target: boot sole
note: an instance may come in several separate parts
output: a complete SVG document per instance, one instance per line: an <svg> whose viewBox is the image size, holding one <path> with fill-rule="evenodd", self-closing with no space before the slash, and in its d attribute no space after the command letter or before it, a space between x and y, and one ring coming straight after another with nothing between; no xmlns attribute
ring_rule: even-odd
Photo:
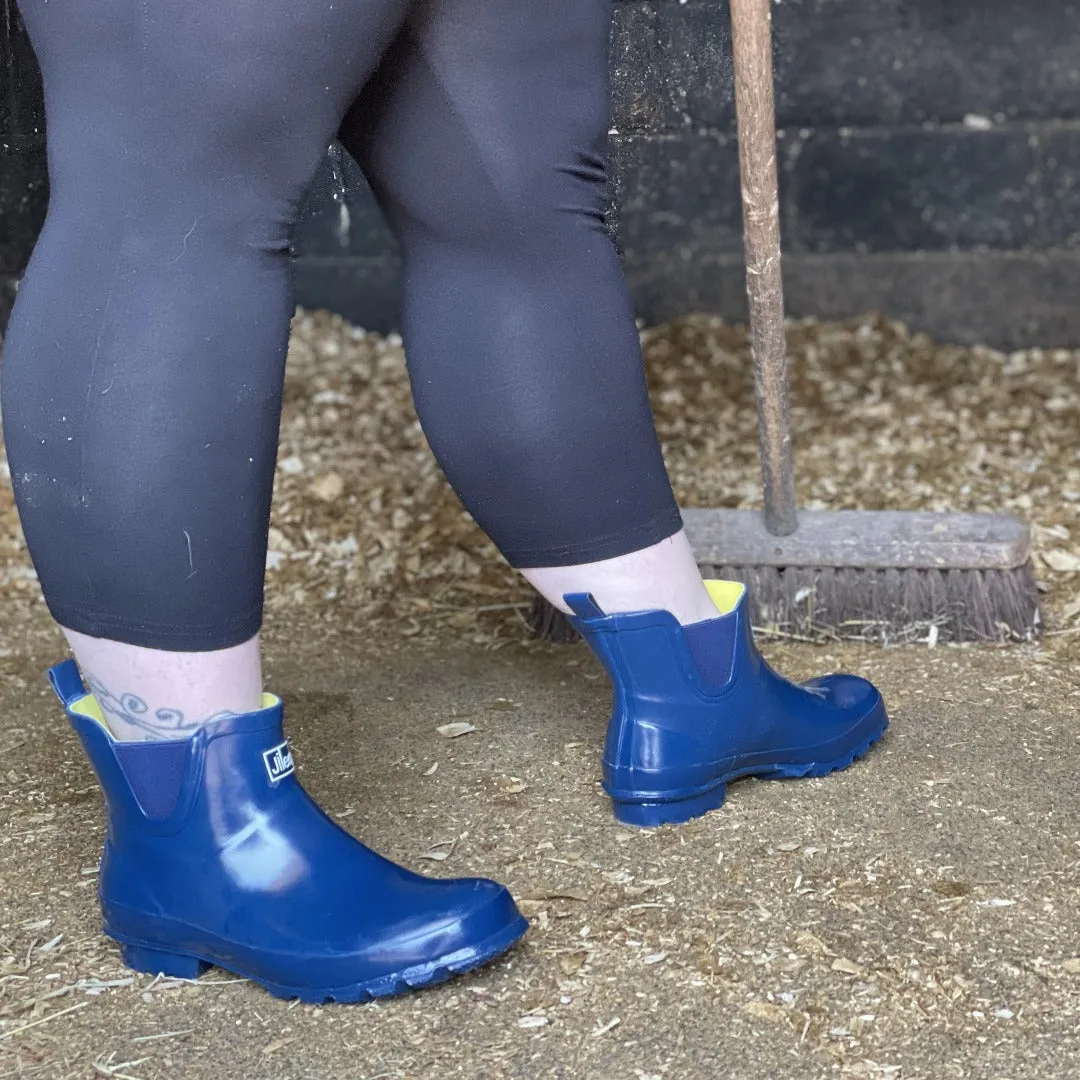
<svg viewBox="0 0 1080 1080"><path fill-rule="evenodd" d="M728 783L749 776L765 779L804 778L822 777L847 768L866 754L881 739L888 727L888 718L882 709L880 723L840 757L822 762L801 762L795 763L763 762L729 770L703 789L688 795L663 800L627 799L612 795L615 818L622 823L643 828L653 828L668 824L681 824L721 807L725 802Z"/></svg>
<svg viewBox="0 0 1080 1080"><path fill-rule="evenodd" d="M251 975L236 965L223 966L205 955L176 952L153 945L126 941L109 931L105 932L120 944L123 961L131 970L183 979L196 979L212 967L219 966L262 987L275 997L315 1004L330 1003L360 1003L379 998L394 996L441 983L487 964L509 950L528 931L529 923L524 917L520 917L503 929L478 944L461 949L434 960L351 985L325 989L279 985Z"/></svg>

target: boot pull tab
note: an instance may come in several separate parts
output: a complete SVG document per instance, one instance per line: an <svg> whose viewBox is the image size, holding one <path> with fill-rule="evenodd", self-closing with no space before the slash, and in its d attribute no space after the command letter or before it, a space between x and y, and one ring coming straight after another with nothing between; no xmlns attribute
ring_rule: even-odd
<svg viewBox="0 0 1080 1080"><path fill-rule="evenodd" d="M78 667L74 659L69 659L50 668L47 674L48 681L62 704L67 708L75 701L85 695L86 691L81 678Z"/></svg>
<svg viewBox="0 0 1080 1080"><path fill-rule="evenodd" d="M564 601L579 618L586 619L594 619L605 618L606 614L599 606L591 594L585 593L569 593L564 595Z"/></svg>

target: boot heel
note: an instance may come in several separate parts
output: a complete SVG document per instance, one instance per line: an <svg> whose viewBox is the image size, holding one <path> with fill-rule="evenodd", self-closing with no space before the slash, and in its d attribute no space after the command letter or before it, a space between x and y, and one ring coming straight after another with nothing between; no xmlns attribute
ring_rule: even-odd
<svg viewBox="0 0 1080 1080"><path fill-rule="evenodd" d="M725 802L726 784L721 783L705 792L680 800L659 802L623 801L612 799L615 818L622 823L643 828L653 828L668 824L681 824L719 807Z"/></svg>
<svg viewBox="0 0 1080 1080"><path fill-rule="evenodd" d="M212 965L195 957L140 946L121 944L121 953L124 963L134 970L150 974L160 974L174 978L195 979L208 970Z"/></svg>

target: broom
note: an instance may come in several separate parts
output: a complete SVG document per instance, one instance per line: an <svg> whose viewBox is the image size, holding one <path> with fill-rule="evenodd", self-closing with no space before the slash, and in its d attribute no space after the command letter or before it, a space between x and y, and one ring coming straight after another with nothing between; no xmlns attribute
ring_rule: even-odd
<svg viewBox="0 0 1080 1080"><path fill-rule="evenodd" d="M848 638L886 643L1032 639L1041 631L1039 600L1031 560L1030 530L1025 523L1009 515L882 511L797 511L787 392L787 368L781 262L770 0L730 0L747 283L765 512L709 509L684 510L685 526L698 563L708 576L741 581L748 586L753 623L814 640ZM573 641L577 635L560 611L538 597L531 620L535 636L558 641Z"/></svg>

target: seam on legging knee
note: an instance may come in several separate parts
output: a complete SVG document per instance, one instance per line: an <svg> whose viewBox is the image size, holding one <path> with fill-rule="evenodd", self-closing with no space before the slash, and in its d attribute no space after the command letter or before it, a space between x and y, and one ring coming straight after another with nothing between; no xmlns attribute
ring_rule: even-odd
<svg viewBox="0 0 1080 1080"><path fill-rule="evenodd" d="M601 558L613 558L628 554L674 535L683 529L681 514L678 510L651 519L645 523L592 539L586 543L551 548L504 552L504 556L514 568L540 568L559 565L571 565L596 561L598 551L625 546L625 550L605 554Z"/></svg>
<svg viewBox="0 0 1080 1080"><path fill-rule="evenodd" d="M187 634L208 632L222 634L255 622L261 622L262 606L257 606L249 609L242 615L230 619L204 623L190 622L182 624L145 621L120 620L93 612L73 611L69 613L77 622L90 623L113 630L128 633L140 632L153 634L181 636ZM61 609L50 608L51 614L60 625L73 629L72 620L65 617Z"/></svg>

